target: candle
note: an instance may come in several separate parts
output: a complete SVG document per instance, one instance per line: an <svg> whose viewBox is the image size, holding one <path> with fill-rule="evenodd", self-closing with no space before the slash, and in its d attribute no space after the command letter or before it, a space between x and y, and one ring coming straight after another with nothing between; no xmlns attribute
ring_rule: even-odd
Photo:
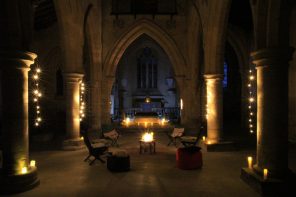
<svg viewBox="0 0 296 197"><path fill-rule="evenodd" d="M35 160L31 160L30 162L30 166L33 167L37 166L36 165L36 161Z"/></svg>
<svg viewBox="0 0 296 197"><path fill-rule="evenodd" d="M23 167L21 171L22 174L26 174L27 172L27 167Z"/></svg>
<svg viewBox="0 0 296 197"><path fill-rule="evenodd" d="M203 135L202 140L205 141L206 139L205 135L204 137Z"/></svg>
<svg viewBox="0 0 296 197"><path fill-rule="evenodd" d="M265 168L263 171L263 179L266 180L268 176L268 169Z"/></svg>
<svg viewBox="0 0 296 197"><path fill-rule="evenodd" d="M251 169L252 169L252 157L250 155L248 158L247 156L248 164L248 168Z"/></svg>

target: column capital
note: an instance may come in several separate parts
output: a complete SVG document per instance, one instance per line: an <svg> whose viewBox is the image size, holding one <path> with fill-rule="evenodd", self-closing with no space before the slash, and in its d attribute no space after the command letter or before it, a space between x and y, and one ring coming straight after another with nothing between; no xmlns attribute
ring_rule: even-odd
<svg viewBox="0 0 296 197"><path fill-rule="evenodd" d="M204 74L204 79L207 80L213 79L214 80L223 80L224 76L223 74Z"/></svg>
<svg viewBox="0 0 296 197"><path fill-rule="evenodd" d="M67 72L63 74L66 80L66 82L71 82L69 83L74 82L80 82L82 79L84 75L85 74L79 73L67 73Z"/></svg>
<svg viewBox="0 0 296 197"><path fill-rule="evenodd" d="M4 50L0 50L0 65L1 69L5 69L24 68L29 68L31 64L33 64L37 56L35 53L24 51L18 51ZM9 65L9 67L5 66L8 65Z"/></svg>
<svg viewBox="0 0 296 197"><path fill-rule="evenodd" d="M268 48L260 49L251 53L251 55L253 62L257 67L271 65L282 65L283 63L287 63L292 59L292 55L294 51L294 48L292 47L279 47L275 48Z"/></svg>

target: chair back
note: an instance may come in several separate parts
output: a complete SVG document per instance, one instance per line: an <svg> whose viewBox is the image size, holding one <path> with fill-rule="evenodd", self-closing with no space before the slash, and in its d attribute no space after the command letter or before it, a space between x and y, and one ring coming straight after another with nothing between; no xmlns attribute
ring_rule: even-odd
<svg viewBox="0 0 296 197"><path fill-rule="evenodd" d="M90 153L93 149L93 148L90 141L86 130L83 134L82 132L83 139L85 144L89 151Z"/></svg>
<svg viewBox="0 0 296 197"><path fill-rule="evenodd" d="M184 128L174 128L174 129L171 135L173 137L181 137L184 133Z"/></svg>
<svg viewBox="0 0 296 197"><path fill-rule="evenodd" d="M112 130L108 132L103 133L104 137L112 139L117 139L119 135L115 129Z"/></svg>

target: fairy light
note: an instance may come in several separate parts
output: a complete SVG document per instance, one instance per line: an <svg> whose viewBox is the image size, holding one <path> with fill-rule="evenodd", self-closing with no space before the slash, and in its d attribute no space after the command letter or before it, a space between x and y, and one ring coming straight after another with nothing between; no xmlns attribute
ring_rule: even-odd
<svg viewBox="0 0 296 197"><path fill-rule="evenodd" d="M80 121L84 121L82 120L86 117L85 112L86 108L85 97L85 93L86 89L85 84L82 80L80 83L80 107L79 111L80 115Z"/></svg>
<svg viewBox="0 0 296 197"><path fill-rule="evenodd" d="M34 85L33 92L33 100L35 107L35 112L34 125L37 127L39 127L41 122L42 122L41 111L40 103L40 99L42 96L42 92L40 91L39 82L41 73L41 69L37 62L35 69L31 69L34 71L32 75L33 81L33 87Z"/></svg>
<svg viewBox="0 0 296 197"><path fill-rule="evenodd" d="M247 86L249 90L248 109L248 119L249 131L252 135L253 134L255 130L256 116L255 110L256 108L256 78L254 70L250 69L248 74L249 74L248 78L249 80Z"/></svg>

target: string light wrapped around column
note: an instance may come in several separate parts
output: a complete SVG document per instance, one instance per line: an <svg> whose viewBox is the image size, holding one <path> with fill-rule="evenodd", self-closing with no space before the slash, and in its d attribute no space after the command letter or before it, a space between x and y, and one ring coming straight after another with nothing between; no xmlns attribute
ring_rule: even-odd
<svg viewBox="0 0 296 197"><path fill-rule="evenodd" d="M84 121L83 120L85 117L86 106L85 99L85 90L86 92L85 84L82 80L80 83L80 121Z"/></svg>
<svg viewBox="0 0 296 197"><path fill-rule="evenodd" d="M251 69L249 71L248 84L247 86L249 91L248 108L248 119L249 131L252 135L256 130L256 80L255 71Z"/></svg>
<svg viewBox="0 0 296 197"><path fill-rule="evenodd" d="M41 113L40 100L42 96L42 91L41 93L39 81L40 80L41 70L38 64L36 64L36 68L32 71L34 71L32 76L33 80L33 100L35 108L36 113L35 114L34 125L37 127L39 127L42 121Z"/></svg>

